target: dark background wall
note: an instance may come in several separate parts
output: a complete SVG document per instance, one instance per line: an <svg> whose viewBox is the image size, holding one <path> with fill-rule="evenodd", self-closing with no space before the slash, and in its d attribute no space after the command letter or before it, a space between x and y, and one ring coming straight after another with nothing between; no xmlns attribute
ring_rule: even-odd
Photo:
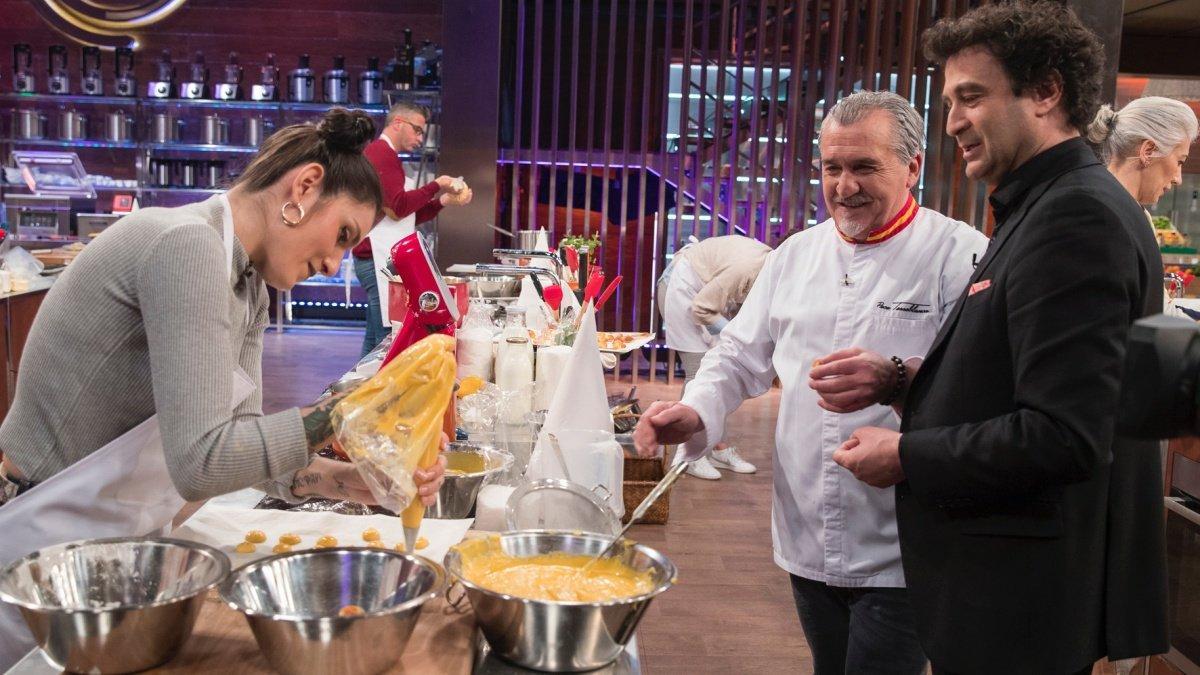
<svg viewBox="0 0 1200 675"><path fill-rule="evenodd" d="M368 56L379 56L386 63L406 26L412 29L417 47L425 38L441 43L442 21L442 0L190 0L182 9L141 34L142 43L136 55L139 84L149 80L161 49L170 49L181 76L196 50L204 51L214 80L230 51L238 51L250 79L250 68L261 64L267 51L276 53L276 63L283 73L294 68L299 54L310 53L313 69L319 73L331 68L333 55L344 54L353 78L364 68ZM10 90L12 67L12 43L29 42L34 48L34 68L44 85L47 46L57 43L71 44L70 61L73 76L79 72L79 48L52 28L35 10L30 0L0 0L0 89ZM110 52L102 57L106 76L112 72L112 57Z"/></svg>

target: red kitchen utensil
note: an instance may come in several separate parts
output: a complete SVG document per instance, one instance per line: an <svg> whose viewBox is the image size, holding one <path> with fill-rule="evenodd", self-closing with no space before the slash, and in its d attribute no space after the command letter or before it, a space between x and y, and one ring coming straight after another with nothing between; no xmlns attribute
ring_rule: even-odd
<svg viewBox="0 0 1200 675"><path fill-rule="evenodd" d="M619 284L623 279L622 275L616 275L596 301L596 308L598 312L615 291Z"/></svg>
<svg viewBox="0 0 1200 675"><path fill-rule="evenodd" d="M588 279L585 289L583 299L583 304L586 305L589 301L593 300L602 288L604 280L604 272L598 267L594 267Z"/></svg>
<svg viewBox="0 0 1200 675"><path fill-rule="evenodd" d="M558 312L563 298L563 290L561 286L557 285L550 285L543 287L544 294L543 299L548 306L556 313Z"/></svg>
<svg viewBox="0 0 1200 675"><path fill-rule="evenodd" d="M565 249L566 251L567 263L572 273L577 275L579 267L579 256L578 251L573 247L569 246Z"/></svg>

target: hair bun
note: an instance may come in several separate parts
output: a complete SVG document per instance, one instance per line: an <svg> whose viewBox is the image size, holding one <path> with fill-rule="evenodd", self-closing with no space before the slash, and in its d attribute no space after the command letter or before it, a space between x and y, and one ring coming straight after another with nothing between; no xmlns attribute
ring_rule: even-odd
<svg viewBox="0 0 1200 675"><path fill-rule="evenodd" d="M334 108L327 111L317 126L318 133L330 152L339 153L360 154L368 143L375 137L375 125L368 114L359 110L348 110L344 108Z"/></svg>
<svg viewBox="0 0 1200 675"><path fill-rule="evenodd" d="M1087 126L1087 137L1090 142L1097 145L1105 142L1115 127L1118 113L1109 105L1105 104L1101 106L1092 122Z"/></svg>

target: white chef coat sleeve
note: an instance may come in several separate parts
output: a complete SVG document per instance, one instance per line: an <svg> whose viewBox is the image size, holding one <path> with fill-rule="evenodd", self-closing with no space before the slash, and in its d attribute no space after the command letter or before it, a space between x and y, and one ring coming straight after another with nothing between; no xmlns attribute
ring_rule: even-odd
<svg viewBox="0 0 1200 675"><path fill-rule="evenodd" d="M771 333L770 310L777 282L775 267L779 255L771 253L739 313L722 331L718 343L706 353L696 377L686 387L682 403L696 410L704 424L704 430L685 443L683 448L689 460L697 458L723 438L726 417L746 399L761 395L769 389L776 375L773 363L774 339Z"/></svg>
<svg viewBox="0 0 1200 675"><path fill-rule="evenodd" d="M942 262L942 266L939 293L941 305L939 323L944 322L961 296L966 290L967 285L978 261L982 260L988 244L988 238L979 231L963 223L952 221L951 249Z"/></svg>

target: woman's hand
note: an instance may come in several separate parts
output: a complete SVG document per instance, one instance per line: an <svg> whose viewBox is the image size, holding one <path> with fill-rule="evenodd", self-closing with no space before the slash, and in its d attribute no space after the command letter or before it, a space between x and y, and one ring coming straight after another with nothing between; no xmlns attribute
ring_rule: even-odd
<svg viewBox="0 0 1200 675"><path fill-rule="evenodd" d="M432 506L435 502L437 494L444 481L445 470L447 461L444 455L439 454L437 461L433 466L427 469L418 469L414 474L414 481L418 488L418 495L425 506ZM447 449L449 441L448 437L443 431L440 441L440 449L443 453Z"/></svg>
<svg viewBox="0 0 1200 675"><path fill-rule="evenodd" d="M292 493L299 498L322 497L330 499L351 501L369 505L378 505L376 500L352 463L328 459L317 455L313 455L308 466L296 472L291 487Z"/></svg>
<svg viewBox="0 0 1200 675"><path fill-rule="evenodd" d="M428 469L419 469L414 472L414 481L418 488L418 495L425 506L431 506L435 503L437 495L444 481L446 465L446 459L444 455L439 455L436 463Z"/></svg>

